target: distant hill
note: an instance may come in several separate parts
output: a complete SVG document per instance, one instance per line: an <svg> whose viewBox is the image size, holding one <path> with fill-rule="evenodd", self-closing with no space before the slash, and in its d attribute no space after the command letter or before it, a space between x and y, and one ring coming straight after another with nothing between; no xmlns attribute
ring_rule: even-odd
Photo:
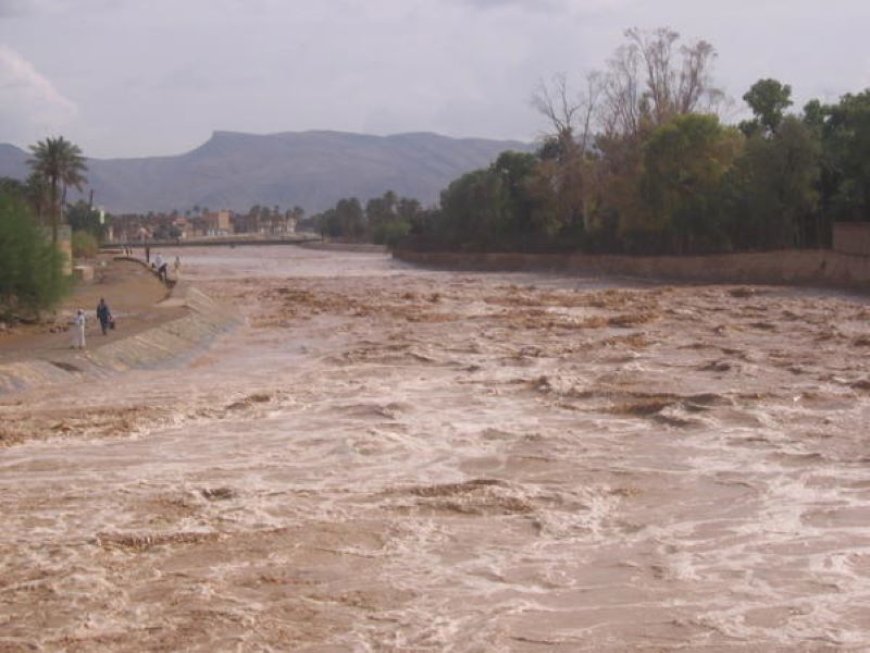
<svg viewBox="0 0 870 653"><path fill-rule="evenodd" d="M30 172L27 163L29 157L28 153L12 145L0 143L0 177L10 177L23 180L26 179Z"/></svg>
<svg viewBox="0 0 870 653"><path fill-rule="evenodd" d="M428 206L436 201L441 190L461 174L488 165L504 150L530 151L531 145L522 142L479 139L456 139L429 133L412 133L387 136L378 136L326 131L313 131L258 135L216 131L204 145L178 156L125 159L89 159L87 176L97 204L114 213L178 210L183 211L197 205L214 210L221 208L243 211L255 204L288 208L299 205L310 214L333 206L341 198L354 196L363 201L391 190L401 196L416 198ZM28 153L14 146L0 144L0 176L26 178Z"/></svg>

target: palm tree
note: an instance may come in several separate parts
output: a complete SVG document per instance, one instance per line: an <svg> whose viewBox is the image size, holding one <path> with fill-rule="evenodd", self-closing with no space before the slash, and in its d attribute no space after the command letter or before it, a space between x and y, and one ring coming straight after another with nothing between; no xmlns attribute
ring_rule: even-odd
<svg viewBox="0 0 870 653"><path fill-rule="evenodd" d="M62 137L48 138L30 147L33 157L27 161L34 173L45 179L49 187L52 234L52 243L56 246L58 235L58 226L61 221L61 198L65 197L67 187L72 186L81 191L86 180L83 174L87 169L81 150L78 146L66 140Z"/></svg>
<svg viewBox="0 0 870 653"><path fill-rule="evenodd" d="M47 180L40 174L36 172L31 172L26 182L26 191L28 199L33 209L40 224L45 224L47 215L50 209L50 205L49 188Z"/></svg>

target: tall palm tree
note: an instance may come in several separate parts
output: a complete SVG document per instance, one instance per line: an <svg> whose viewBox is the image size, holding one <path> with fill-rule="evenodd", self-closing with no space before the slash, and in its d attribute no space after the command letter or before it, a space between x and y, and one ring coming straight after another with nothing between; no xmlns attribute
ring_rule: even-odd
<svg viewBox="0 0 870 653"><path fill-rule="evenodd" d="M45 179L49 187L51 209L52 243L56 245L58 237L58 226L61 221L61 200L65 195L68 185L81 191L86 179L83 174L87 169L81 150L78 146L61 137L47 138L30 147L33 157L27 161L34 173Z"/></svg>
<svg viewBox="0 0 870 653"><path fill-rule="evenodd" d="M50 201L48 181L43 176L36 172L31 172L26 182L26 194L40 224L45 224L50 210Z"/></svg>

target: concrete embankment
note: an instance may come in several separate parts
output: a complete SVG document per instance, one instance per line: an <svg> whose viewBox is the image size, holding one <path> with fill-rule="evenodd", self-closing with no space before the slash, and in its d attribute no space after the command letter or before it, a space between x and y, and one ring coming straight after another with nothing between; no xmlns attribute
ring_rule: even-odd
<svg viewBox="0 0 870 653"><path fill-rule="evenodd" d="M126 370L178 363L186 359L209 344L213 338L241 322L239 315L215 302L198 289L180 282L165 303L166 307L182 307L186 309L181 317L167 320L147 329L94 348L81 351L67 350L28 359L0 363L0 394L51 384L109 376Z"/></svg>
<svg viewBox="0 0 870 653"><path fill-rule="evenodd" d="M399 260L427 266L457 269L517 271L553 271L600 275L612 275L681 282L711 283L782 284L833 287L853 290L870 291L870 257L852 255L826 250L786 250L765 252L682 257L668 256L657 257L569 254L471 253L423 252L399 250L392 253Z"/></svg>
<svg viewBox="0 0 870 653"><path fill-rule="evenodd" d="M338 251L362 253L385 253L389 250L383 245L368 243L357 243L334 241L328 241L310 240L299 244L300 247L307 249L329 251Z"/></svg>

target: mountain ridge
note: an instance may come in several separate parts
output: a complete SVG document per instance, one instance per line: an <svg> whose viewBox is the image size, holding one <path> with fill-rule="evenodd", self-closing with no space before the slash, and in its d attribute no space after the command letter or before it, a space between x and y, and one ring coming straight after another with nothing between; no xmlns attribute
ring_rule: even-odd
<svg viewBox="0 0 870 653"><path fill-rule="evenodd" d="M488 165L504 150L530 151L533 145L519 141L476 138L454 138L430 132L410 132L382 136L342 131L316 130L262 134L217 130L204 143L182 154L145 157L88 159L88 188L95 191L95 203L114 213L183 210L196 206L244 211L254 204L289 208L298 205L311 214L333 206L340 198L356 196L363 202L391 190L401 196L416 198L425 205L434 205L441 190L462 174ZM0 176L26 179L28 153L10 144L0 144Z"/></svg>

